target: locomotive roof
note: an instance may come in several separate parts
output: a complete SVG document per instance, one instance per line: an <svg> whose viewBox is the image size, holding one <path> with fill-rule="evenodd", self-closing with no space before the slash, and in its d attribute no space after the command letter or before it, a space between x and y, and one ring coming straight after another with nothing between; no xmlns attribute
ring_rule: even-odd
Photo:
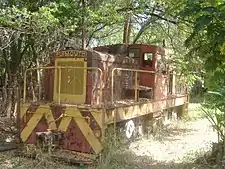
<svg viewBox="0 0 225 169"><path fill-rule="evenodd" d="M91 49L90 50L74 49L66 49L68 50L63 50L57 51L53 53L51 58L51 62L54 62L55 58L64 58L79 57L83 57L88 59L89 60L99 60L109 62L122 63L127 62L129 63L136 62L126 54L111 54L107 52L104 52Z"/></svg>

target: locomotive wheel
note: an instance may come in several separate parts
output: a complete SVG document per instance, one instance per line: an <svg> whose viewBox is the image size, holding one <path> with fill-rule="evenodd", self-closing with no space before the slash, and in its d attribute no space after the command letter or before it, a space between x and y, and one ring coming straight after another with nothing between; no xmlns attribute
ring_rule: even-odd
<svg viewBox="0 0 225 169"><path fill-rule="evenodd" d="M128 120L130 121L126 122L125 127L125 132L126 138L130 139L133 135L134 133L135 128L135 124L134 124L133 120Z"/></svg>

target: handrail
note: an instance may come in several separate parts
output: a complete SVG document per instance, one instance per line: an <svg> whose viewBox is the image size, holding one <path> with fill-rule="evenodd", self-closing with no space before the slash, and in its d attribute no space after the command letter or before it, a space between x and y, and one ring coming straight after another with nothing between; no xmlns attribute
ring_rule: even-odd
<svg viewBox="0 0 225 169"><path fill-rule="evenodd" d="M138 96L137 92L138 82L137 80L138 76L137 77L138 72L141 73L147 73L154 74L158 73L154 71L143 70L137 69L121 68L113 68L112 70L111 89L111 102L113 105L114 99L114 73L116 70L125 71L135 72L135 100L137 100L137 94Z"/></svg>
<svg viewBox="0 0 225 169"><path fill-rule="evenodd" d="M45 67L41 67L31 68L26 70L24 76L24 84L23 89L24 87L23 97L23 101L25 104L26 100L26 91L27 83L26 81L27 77L27 73L30 71L44 69L42 70L51 69L59 69L59 90L58 101L60 104L60 98L61 82L60 84L61 78L61 69L78 69L91 70L95 70L100 72L100 78L99 76L100 82L100 103L101 105L103 100L102 95L102 90L103 86L102 83L103 73L101 69L97 67L83 67L67 66L47 66Z"/></svg>

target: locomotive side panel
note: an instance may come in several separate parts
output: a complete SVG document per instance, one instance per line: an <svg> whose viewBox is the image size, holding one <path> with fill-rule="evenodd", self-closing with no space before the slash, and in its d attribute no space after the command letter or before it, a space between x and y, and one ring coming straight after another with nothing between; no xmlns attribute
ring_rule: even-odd
<svg viewBox="0 0 225 169"><path fill-rule="evenodd" d="M166 99L168 95L168 90L167 92L168 86L168 79L167 75L157 74L156 73L155 80L154 95L154 100L157 100Z"/></svg>
<svg viewBox="0 0 225 169"><path fill-rule="evenodd" d="M111 98L110 96L111 90L112 69L120 67L123 68L138 68L136 63L134 59L127 57L123 55L113 55L105 53L94 51L72 51L64 51L56 52L51 59L51 63L47 66L76 66L93 67L98 68L102 70L102 81L100 78L100 71L91 69L85 70L76 69L68 70L61 70L61 92L65 92L63 97L63 93L61 93L61 103L80 104L86 104L95 105L100 103L100 96L102 95L104 103L110 102ZM46 101L57 101L58 96L58 80L59 72L55 69L44 70L44 93ZM130 74L127 72L116 72L114 87L115 89L115 97L118 101L124 98L124 89L127 85L132 86L131 83L135 80L127 80L127 77L134 79L134 75ZM80 90L77 92L83 91L83 95L78 95L75 99L75 96L68 96L75 90ZM102 93L100 93L100 83L102 86ZM78 73L74 73L80 71L84 72L82 74ZM77 77L72 77L71 73L73 73ZM69 88L68 84L69 80L71 84ZM78 82L74 82L76 81L71 78L74 78ZM83 82L79 81L83 78ZM81 61L82 58L85 61ZM83 64L87 63L87 65ZM72 87L72 83L74 84Z"/></svg>
<svg viewBox="0 0 225 169"><path fill-rule="evenodd" d="M98 67L102 69L103 75L102 81L103 93L103 99L104 103L108 103L111 99L110 94L111 94L112 72L113 68L137 68L137 63L131 58L127 57L123 55L114 55L93 51L92 54L92 67ZM114 95L117 101L118 100L122 100L124 97L124 89L126 86L126 82L127 72L115 72L114 81L114 91L115 91ZM97 78L93 79L92 80L92 85L93 87L91 95L88 97L94 98L98 98L99 94L100 93L96 92L99 87L100 83L100 82L94 79L99 79ZM92 104L96 104L100 102L95 99L93 101L92 99ZM97 72L93 72L92 77L98 77ZM129 81L130 84L133 81Z"/></svg>

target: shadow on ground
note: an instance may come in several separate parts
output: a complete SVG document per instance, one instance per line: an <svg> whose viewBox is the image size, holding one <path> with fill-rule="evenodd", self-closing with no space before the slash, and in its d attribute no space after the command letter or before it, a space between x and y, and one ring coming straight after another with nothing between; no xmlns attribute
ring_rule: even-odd
<svg viewBox="0 0 225 169"><path fill-rule="evenodd" d="M199 164L192 162L175 163L171 162L166 163L164 162L156 161L150 157L146 156L138 156L128 151L120 151L116 150L110 152L103 157L102 160L96 163L95 166L87 165L89 166L77 165L71 165L64 163L60 161L52 161L48 158L39 158L39 160L33 160L25 158L19 158L9 154L8 153L0 154L0 168L5 169L11 169L9 168L18 169L27 169L31 168L40 169L213 169L213 167L206 164Z"/></svg>
<svg viewBox="0 0 225 169"><path fill-rule="evenodd" d="M173 141L180 140L183 138L179 136L190 135L192 133L199 131L195 129L181 128L180 128L176 126L172 126L169 124L170 125L166 125L154 134L153 133L154 139L162 141Z"/></svg>
<svg viewBox="0 0 225 169"><path fill-rule="evenodd" d="M113 157L110 155L105 159L98 165L97 169L213 169L213 167L208 164L207 164L202 160L203 158L202 157L198 158L201 159L201 162L187 162L177 163L169 162L165 163L165 162L156 161L147 156L137 156L129 152L125 152L118 154L114 154Z"/></svg>
<svg viewBox="0 0 225 169"><path fill-rule="evenodd" d="M125 149L114 149L103 155L101 160L100 160L93 166L84 166L70 165L61 161L54 161L49 159L51 158L46 158L46 156L40 157L36 160L32 160L27 158L22 158L16 157L12 154L8 153L0 153L0 168L5 169L11 169L9 168L18 169L27 169L31 168L40 169L212 169L214 168L205 162L203 157L199 157L200 160L190 161L191 160L180 163L169 162L157 161L148 156L138 156L131 152ZM216 169L221 169L217 167ZM198 161L198 163L194 162Z"/></svg>

